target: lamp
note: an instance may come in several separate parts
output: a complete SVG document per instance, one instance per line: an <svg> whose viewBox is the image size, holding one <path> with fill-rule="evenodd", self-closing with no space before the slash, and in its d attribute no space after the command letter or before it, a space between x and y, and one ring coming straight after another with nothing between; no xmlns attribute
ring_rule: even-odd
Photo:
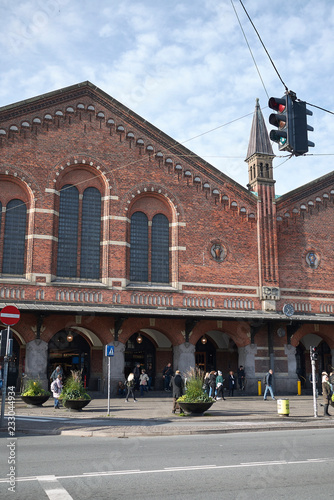
<svg viewBox="0 0 334 500"><path fill-rule="evenodd" d="M204 335L201 339L202 344L206 344L207 343L207 339Z"/></svg>
<svg viewBox="0 0 334 500"><path fill-rule="evenodd" d="M72 342L73 338L73 337L72 333L68 333L67 336L67 340L68 342Z"/></svg>
<svg viewBox="0 0 334 500"><path fill-rule="evenodd" d="M138 335L136 340L138 344L141 344L143 340L142 336L139 334Z"/></svg>

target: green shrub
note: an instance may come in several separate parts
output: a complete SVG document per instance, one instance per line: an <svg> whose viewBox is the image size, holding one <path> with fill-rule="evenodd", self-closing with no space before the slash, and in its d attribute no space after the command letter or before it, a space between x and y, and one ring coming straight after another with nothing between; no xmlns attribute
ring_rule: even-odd
<svg viewBox="0 0 334 500"><path fill-rule="evenodd" d="M42 396L51 395L50 392L43 389L40 381L31 379L26 382L26 384L25 389L21 396Z"/></svg>
<svg viewBox="0 0 334 500"><path fill-rule="evenodd" d="M193 403L198 402L214 402L214 399L208 396L208 394L203 390L204 378L204 374L194 369L190 369L187 373L186 384L186 393L177 400L177 402Z"/></svg>
<svg viewBox="0 0 334 500"><path fill-rule="evenodd" d="M81 371L71 371L72 374L70 378L66 380L63 388L59 398L63 401L70 400L90 400L91 398L83 386L82 380Z"/></svg>

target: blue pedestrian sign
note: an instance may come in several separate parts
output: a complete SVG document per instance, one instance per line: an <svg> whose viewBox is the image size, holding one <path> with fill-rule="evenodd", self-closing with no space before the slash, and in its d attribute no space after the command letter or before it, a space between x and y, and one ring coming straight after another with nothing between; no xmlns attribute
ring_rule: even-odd
<svg viewBox="0 0 334 500"><path fill-rule="evenodd" d="M106 345L105 348L105 356L111 357L114 356L114 346L112 345Z"/></svg>

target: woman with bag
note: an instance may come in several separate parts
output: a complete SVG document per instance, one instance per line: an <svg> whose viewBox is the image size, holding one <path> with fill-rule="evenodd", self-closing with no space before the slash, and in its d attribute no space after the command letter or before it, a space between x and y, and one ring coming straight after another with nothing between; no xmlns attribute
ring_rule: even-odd
<svg viewBox="0 0 334 500"><path fill-rule="evenodd" d="M133 373L130 373L127 379L126 383L127 389L127 393L126 397L125 402L128 402L128 399L131 393L132 397L133 395L133 401L136 402L138 401L135 398L135 393L134 395L135 389L135 378Z"/></svg>
<svg viewBox="0 0 334 500"><path fill-rule="evenodd" d="M224 400L225 400L223 390L223 386L224 380L222 374L222 372L218 370L218 375L216 379L217 398L217 400L223 399Z"/></svg>
<svg viewBox="0 0 334 500"><path fill-rule="evenodd" d="M330 416L330 415L328 411L329 405L331 401L331 397L332 393L328 375L325 371L322 374L322 390L323 396L324 416Z"/></svg>

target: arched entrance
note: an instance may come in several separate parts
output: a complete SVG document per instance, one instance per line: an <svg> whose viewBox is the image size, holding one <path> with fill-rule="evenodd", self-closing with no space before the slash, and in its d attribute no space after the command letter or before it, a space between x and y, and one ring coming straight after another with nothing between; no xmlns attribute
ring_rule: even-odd
<svg viewBox="0 0 334 500"><path fill-rule="evenodd" d="M216 369L216 347L209 338L206 336L200 339L196 344L195 353L195 359L196 367L205 372L209 372ZM202 339L206 339L206 343L202 343Z"/></svg>
<svg viewBox="0 0 334 500"><path fill-rule="evenodd" d="M236 372L238 365L238 347L229 335L220 331L211 331L206 333L204 337L207 341L207 342L203 344L203 336L196 344L195 361L197 366L206 372L214 370L221 370L225 378L230 370Z"/></svg>
<svg viewBox="0 0 334 500"><path fill-rule="evenodd" d="M137 332L130 337L126 343L125 348L125 364L124 369L125 379L132 372L136 364L139 363L142 368L148 369L149 364L152 364L152 368L153 378L152 385L154 386L155 367L156 351L154 344L141 332ZM141 338L142 342L138 342Z"/></svg>
<svg viewBox="0 0 334 500"><path fill-rule="evenodd" d="M82 370L83 378L86 382L86 386L89 384L90 370L90 346L86 339L81 334L74 330L61 330L53 336L49 343L48 370L48 378L56 366L61 365L63 369L65 378L71 375L71 370Z"/></svg>

